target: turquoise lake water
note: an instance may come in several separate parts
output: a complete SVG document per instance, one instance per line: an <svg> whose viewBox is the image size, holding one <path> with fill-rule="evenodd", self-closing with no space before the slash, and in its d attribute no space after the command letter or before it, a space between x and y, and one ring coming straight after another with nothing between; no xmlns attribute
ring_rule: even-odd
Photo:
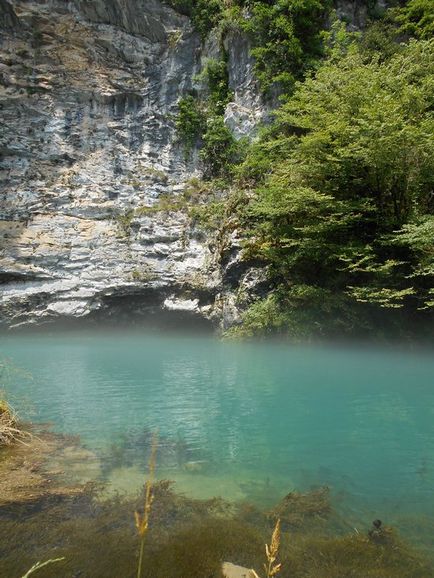
<svg viewBox="0 0 434 578"><path fill-rule="evenodd" d="M1 355L30 374L32 379L20 372L11 372L4 384L10 399L23 416L39 422L52 422L56 431L80 435L83 443L99 459L98 474L115 488L132 489L142 483L152 431L159 431L158 475L176 480L180 489L196 497L219 495L229 499L261 500L320 485L328 485L345 502L383 519L405 512L413 514L434 512L434 357L431 353L334 347L297 347L280 344L226 344L205 336L126 334L109 332L2 336L0 340Z"/></svg>

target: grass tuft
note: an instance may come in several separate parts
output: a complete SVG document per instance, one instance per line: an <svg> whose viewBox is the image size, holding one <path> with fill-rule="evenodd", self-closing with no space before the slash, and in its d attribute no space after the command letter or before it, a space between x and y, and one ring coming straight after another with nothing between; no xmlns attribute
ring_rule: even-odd
<svg viewBox="0 0 434 578"><path fill-rule="evenodd" d="M25 440L30 438L31 434L23 430L19 425L17 415L11 406L5 400L0 400L0 447L5 446L9 446L15 442L19 442L25 444Z"/></svg>

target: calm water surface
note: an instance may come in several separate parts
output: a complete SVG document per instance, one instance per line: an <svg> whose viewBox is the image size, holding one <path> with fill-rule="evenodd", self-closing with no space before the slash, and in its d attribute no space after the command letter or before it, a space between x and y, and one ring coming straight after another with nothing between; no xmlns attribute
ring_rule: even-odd
<svg viewBox="0 0 434 578"><path fill-rule="evenodd" d="M99 457L99 474L116 488L136 488L142 481L151 432L160 432L159 475L177 480L180 489L198 497L221 495L227 499L260 499L325 483L355 507L362 507L383 518L401 512L434 512L434 356L427 353L413 353L347 348L314 348L272 344L263 345L222 343L206 337L117 334L74 333L0 337L1 355L31 374L31 379L13 372L5 386L19 412L36 421L50 421L57 431L80 435L85 446Z"/></svg>

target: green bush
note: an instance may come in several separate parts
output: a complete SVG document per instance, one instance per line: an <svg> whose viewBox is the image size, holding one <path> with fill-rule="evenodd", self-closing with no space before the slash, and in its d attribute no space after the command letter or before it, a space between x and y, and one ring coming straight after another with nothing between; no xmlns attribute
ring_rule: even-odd
<svg viewBox="0 0 434 578"><path fill-rule="evenodd" d="M233 0L229 3L218 0L170 0L171 5L181 12L190 16L195 27L204 39L216 25L229 26L237 25L249 34L253 42L252 54L256 61L256 73L263 89L268 91L276 82L283 91L292 91L295 80L301 78L318 60L322 54L322 44L321 31L324 27L332 4L331 0L277 0L273 2L266 0Z"/></svg>
<svg viewBox="0 0 434 578"><path fill-rule="evenodd" d="M230 172L233 164L238 161L238 145L230 131L225 125L223 116L226 107L232 96L228 86L227 64L225 59L219 60L209 59L198 79L206 83L208 91L208 98L202 102L190 95L183 98L178 105L179 110L176 122L178 136L188 152L197 144L201 149L200 156L205 166L205 174L207 178L227 176Z"/></svg>
<svg viewBox="0 0 434 578"><path fill-rule="evenodd" d="M431 39L434 35L434 3L430 0L411 0L395 12L397 22L401 24L401 32L406 33L417 38L426 39Z"/></svg>
<svg viewBox="0 0 434 578"><path fill-rule="evenodd" d="M242 21L242 27L252 36L254 47L251 52L256 61L256 73L263 89L268 90L274 84L278 83L284 93L293 90L295 80L300 78L315 64L322 54L322 46L321 31L324 27L327 14L332 4L327 0L278 0L273 3L257 0L248 4L249 18Z"/></svg>
<svg viewBox="0 0 434 578"><path fill-rule="evenodd" d="M237 143L229 129L225 125L223 117L215 116L208 120L206 131L203 136L203 145L200 156L204 163L207 177L221 177L226 176L230 173L232 165L237 162L239 154Z"/></svg>
<svg viewBox="0 0 434 578"><path fill-rule="evenodd" d="M232 94L229 88L227 65L227 59L225 54L222 60L208 59L204 68L198 78L206 83L209 93L209 98L207 103L207 107L210 114L219 115L223 115L227 104L229 103L232 97Z"/></svg>
<svg viewBox="0 0 434 578"><path fill-rule="evenodd" d="M310 285L297 284L287 287L281 286L267 297L255 302L243 313L241 325L232 328L226 332L225 336L238 338L265 337L272 335L287 335L294 341L304 341L326 336L362 335L372 330L373 322L362 315L360 309L352 305L349 298L344 295L339 295L328 289Z"/></svg>
<svg viewBox="0 0 434 578"><path fill-rule="evenodd" d="M176 126L178 137L184 146L187 155L190 152L200 139L206 125L205 113L201 108L198 100L191 95L182 98L178 104L178 114L176 120Z"/></svg>
<svg viewBox="0 0 434 578"><path fill-rule="evenodd" d="M169 4L176 10L183 14L188 15L191 19L196 29L204 39L215 26L216 26L220 19L223 9L223 3L219 0L169 0Z"/></svg>

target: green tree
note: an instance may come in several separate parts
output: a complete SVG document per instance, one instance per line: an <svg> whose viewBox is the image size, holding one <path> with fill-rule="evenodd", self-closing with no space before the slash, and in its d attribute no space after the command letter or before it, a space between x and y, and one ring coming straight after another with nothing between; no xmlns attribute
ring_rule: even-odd
<svg viewBox="0 0 434 578"><path fill-rule="evenodd" d="M403 7L395 11L396 21L401 24L401 32L409 34L418 38L429 39L434 36L434 3L430 0L409 0Z"/></svg>
<svg viewBox="0 0 434 578"><path fill-rule="evenodd" d="M404 49L382 63L377 57L367 62L353 43L340 58L335 51L314 76L299 84L292 98L277 112L275 126L267 133L264 157L273 150L274 156L268 167L268 174L258 184L256 197L250 208L248 220L252 238L247 252L269 263L272 276L281 296L298 285L329 291L341 296L342 303L350 301L387 309L429 307L431 302L430 288L434 279L432 263L433 239L432 232L434 156L432 100L434 72L434 40L409 43ZM256 159L249 156L242 168L252 177ZM297 306L293 299L289 306L295 316ZM263 168L266 161L259 156Z"/></svg>
<svg viewBox="0 0 434 578"><path fill-rule="evenodd" d="M317 61L322 54L322 37L321 33L331 4L328 0L277 0L273 2L268 2L261 0L256 0L245 3L249 15L241 21L243 27L252 37L254 46L252 50L252 54L256 61L256 72L263 89L268 90L272 85L277 83L284 92L292 91L295 80L301 78Z"/></svg>
<svg viewBox="0 0 434 578"><path fill-rule="evenodd" d="M211 177L225 177L230 173L232 165L237 161L238 153L238 146L232 134L225 124L222 116L213 116L208 120L206 130L203 136L203 146L200 153L200 156L204 163L206 176Z"/></svg>
<svg viewBox="0 0 434 578"><path fill-rule="evenodd" d="M197 99L191 95L187 95L186 97L182 98L178 104L178 114L176 118L176 127L179 139L184 146L187 156L200 139L206 126L206 118L204 112L201 108Z"/></svg>
<svg viewBox="0 0 434 578"><path fill-rule="evenodd" d="M168 0L168 3L176 10L183 14L190 16L197 31L201 34L202 38L205 38L212 28L216 26L220 19L224 9L224 3L220 0Z"/></svg>

